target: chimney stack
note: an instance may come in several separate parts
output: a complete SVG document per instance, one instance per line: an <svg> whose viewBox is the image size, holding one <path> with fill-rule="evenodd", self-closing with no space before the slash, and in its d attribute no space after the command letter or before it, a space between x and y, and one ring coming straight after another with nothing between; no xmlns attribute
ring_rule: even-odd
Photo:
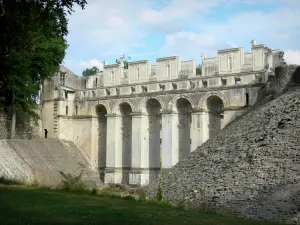
<svg viewBox="0 0 300 225"><path fill-rule="evenodd" d="M251 41L252 45L252 49L255 45L256 47L256 40L253 40Z"/></svg>

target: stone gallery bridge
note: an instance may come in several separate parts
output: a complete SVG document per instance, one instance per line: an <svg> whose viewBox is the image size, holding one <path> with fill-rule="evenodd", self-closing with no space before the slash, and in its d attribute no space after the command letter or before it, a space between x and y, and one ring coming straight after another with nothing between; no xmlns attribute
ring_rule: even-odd
<svg viewBox="0 0 300 225"><path fill-rule="evenodd" d="M43 107L42 120L42 125L48 137L73 141L75 145L86 152L94 169L99 170L101 178L105 183L121 183L135 185L146 185L158 176L161 160L163 169L170 168L211 137L217 133L230 122L243 113L247 107L258 102L260 89L275 72L275 67L282 63L282 52L270 49L263 45L257 45L253 40L251 53L245 54L243 48L220 50L216 58L207 58L202 53L202 75L196 75L196 61L181 61L179 57L158 58L154 67L149 61L129 62L128 69L124 69L122 57L119 64L105 65L104 71L96 75L88 77L78 77L63 66L57 75L48 80L44 81L41 99Z"/></svg>

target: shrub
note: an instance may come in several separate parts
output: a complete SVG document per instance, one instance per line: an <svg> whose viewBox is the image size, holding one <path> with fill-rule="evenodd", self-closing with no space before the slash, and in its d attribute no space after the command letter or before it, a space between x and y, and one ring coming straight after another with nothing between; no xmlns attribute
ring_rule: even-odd
<svg viewBox="0 0 300 225"><path fill-rule="evenodd" d="M87 185L82 181L82 177L84 170L82 169L80 173L76 176L76 175L69 174L71 173L65 174L65 173L60 171L60 173L63 178L62 182L62 186L61 190L67 191L84 193L85 192L89 192L89 189Z"/></svg>
<svg viewBox="0 0 300 225"><path fill-rule="evenodd" d="M0 184L9 185L22 185L23 183L23 182L16 179L13 179L2 176L0 176Z"/></svg>

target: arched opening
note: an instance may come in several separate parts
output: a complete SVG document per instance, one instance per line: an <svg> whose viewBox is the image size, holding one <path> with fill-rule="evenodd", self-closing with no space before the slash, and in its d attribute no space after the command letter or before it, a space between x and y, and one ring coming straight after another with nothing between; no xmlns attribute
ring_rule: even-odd
<svg viewBox="0 0 300 225"><path fill-rule="evenodd" d="M186 99L182 98L177 100L178 120L178 137L179 144L178 142L179 150L179 161L182 160L187 157L191 150L191 114L192 108L191 103Z"/></svg>
<svg viewBox="0 0 300 225"><path fill-rule="evenodd" d="M224 105L222 100L217 96L212 96L207 99L208 118L209 120L209 138L211 138L215 136L221 129L221 119L223 111Z"/></svg>
<svg viewBox="0 0 300 225"><path fill-rule="evenodd" d="M132 133L132 115L131 117L132 110L131 106L127 103L125 102L120 104L119 109L120 107L121 121L121 131L120 129L121 135L121 139L122 159L122 183L125 184L129 184L129 172L131 165L131 159Z"/></svg>
<svg viewBox="0 0 300 225"><path fill-rule="evenodd" d="M160 112L161 108L161 105L158 100L154 99L149 99L146 105L146 109L148 114L149 132L149 168L152 169L157 169L160 167L161 145L161 127L162 129L161 122L161 116ZM151 176L150 177L150 182L154 179L156 178Z"/></svg>
<svg viewBox="0 0 300 225"><path fill-rule="evenodd" d="M104 182L104 170L106 166L106 151L107 131L107 116L106 118L107 111L104 105L97 105L96 108L96 112L98 119L98 164L100 176L101 181Z"/></svg>

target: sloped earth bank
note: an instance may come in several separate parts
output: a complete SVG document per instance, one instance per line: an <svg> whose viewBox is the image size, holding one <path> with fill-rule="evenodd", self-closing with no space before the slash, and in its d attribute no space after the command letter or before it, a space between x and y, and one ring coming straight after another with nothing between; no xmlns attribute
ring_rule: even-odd
<svg viewBox="0 0 300 225"><path fill-rule="evenodd" d="M184 160L175 165L172 169L163 173L162 180L163 199L174 204L183 203L191 207L198 207L202 204L207 204L212 208L220 211L227 209L235 215L258 219L284 221L291 223L300 223L300 88L299 83L295 85L275 99L245 114L238 120L229 125L216 136L199 147ZM157 183L148 186L148 195L153 199L157 192Z"/></svg>
<svg viewBox="0 0 300 225"><path fill-rule="evenodd" d="M55 186L61 183L62 177L59 172L70 173L77 176L83 168L84 171L82 179L89 185L93 186L95 185L100 186L101 184L98 172L92 170L86 158L80 150L71 142L52 139L26 140L24 139L13 139L9 140L0 140L0 175L11 179L15 179L27 182L37 181L42 185L50 186L54 185Z"/></svg>

